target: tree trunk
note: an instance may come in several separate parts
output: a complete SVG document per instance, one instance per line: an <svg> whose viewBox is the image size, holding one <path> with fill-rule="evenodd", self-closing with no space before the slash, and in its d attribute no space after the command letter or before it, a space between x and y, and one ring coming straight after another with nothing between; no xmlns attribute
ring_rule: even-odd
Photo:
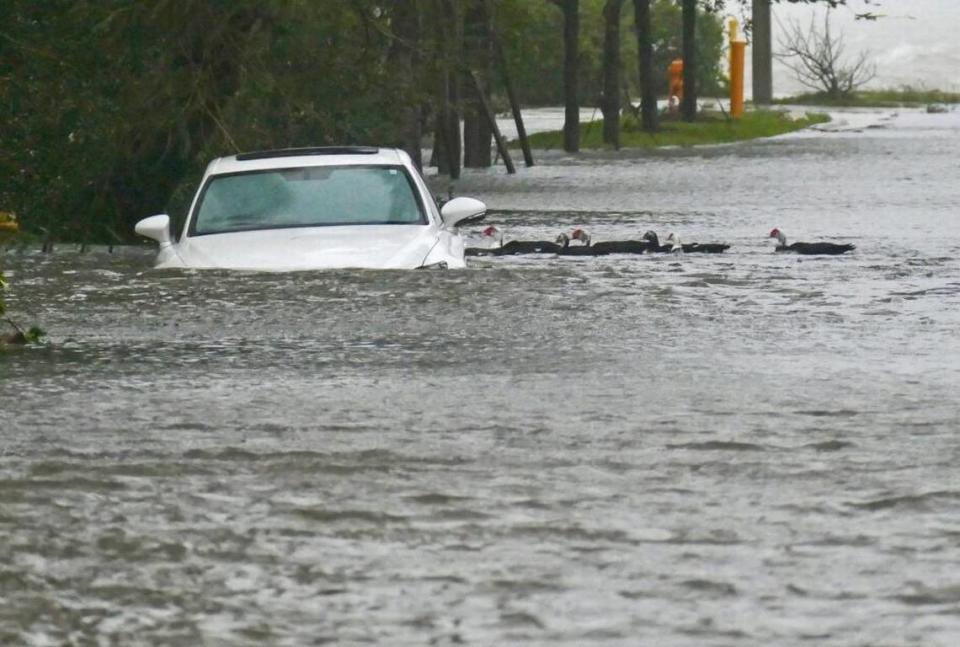
<svg viewBox="0 0 960 647"><path fill-rule="evenodd" d="M468 70L476 72L480 79L483 92L488 101L492 76L493 49L491 20L486 1L474 0L467 12L465 20L465 56ZM468 91L464 114L464 167L488 167L492 165L491 143L492 133L482 112L479 97ZM467 82L472 87L473 81L468 77Z"/></svg>
<svg viewBox="0 0 960 647"><path fill-rule="evenodd" d="M579 59L579 0L561 0L564 17L564 90L565 112L564 135L564 150L568 152L579 152L579 108L578 85Z"/></svg>
<svg viewBox="0 0 960 647"><path fill-rule="evenodd" d="M417 69L419 65L418 46L420 39L420 17L416 2L408 2L398 4L396 23L396 32L398 37L391 46L392 56L400 77L404 79L407 87L414 88L418 86ZM409 154L418 170L422 171L423 164L421 147L422 135L422 106L419 98L411 93L407 98L402 108L403 114L401 140L403 149Z"/></svg>
<svg viewBox="0 0 960 647"><path fill-rule="evenodd" d="M460 71L463 60L463 38L462 17L456 0L441 0L441 13L442 18L435 34L439 61L438 69L435 149L443 152L438 157L438 173L449 173L451 179L459 179L461 169L460 98Z"/></svg>
<svg viewBox="0 0 960 647"><path fill-rule="evenodd" d="M464 99L463 122L463 163L465 168L472 168L480 166L479 161L480 135L479 131L482 120L480 113L478 96L471 92L467 92ZM469 77L470 71L478 67L480 63L476 45L472 38L475 26L476 17L471 7L467 12L465 20L465 38L464 57L467 69L463 71L465 76ZM472 84L472 80L467 78L467 83Z"/></svg>
<svg viewBox="0 0 960 647"><path fill-rule="evenodd" d="M448 141L450 137L450 109L449 100L448 77L446 73L442 71L438 84L434 114L434 144L431 164L435 165L440 175L453 175L452 164L452 158Z"/></svg>
<svg viewBox="0 0 960 647"><path fill-rule="evenodd" d="M697 68L696 59L696 18L697 0L682 0L683 40L682 46L683 54L683 97L681 107L681 113L684 121L692 121L696 120L697 101L696 72Z"/></svg>
<svg viewBox="0 0 960 647"><path fill-rule="evenodd" d="M520 104L515 91L509 71L506 57L499 37L494 30L494 42L495 52L503 83L507 93L512 113L523 152L526 166L530 167L535 166L520 108Z"/></svg>
<svg viewBox="0 0 960 647"><path fill-rule="evenodd" d="M604 8L605 32L603 58L603 94L601 107L603 114L603 141L620 149L620 86L619 82L621 65L620 48L620 16L624 0L607 0Z"/></svg>
<svg viewBox="0 0 960 647"><path fill-rule="evenodd" d="M768 105L772 103L773 96L772 63L771 21L771 11L770 0L753 0L752 5L753 36L752 51L752 77L753 99L754 103L760 105Z"/></svg>
<svg viewBox="0 0 960 647"><path fill-rule="evenodd" d="M482 166L478 159L480 145L479 138L479 131L481 123L481 117L478 112L476 104L477 102L475 97L470 97L468 93L468 97L465 102L465 108L463 118L463 164L465 168L477 168Z"/></svg>
<svg viewBox="0 0 960 647"><path fill-rule="evenodd" d="M463 65L464 59L464 43L463 16L458 2L451 0L449 6L451 30L453 34L451 52L451 65L449 76L451 114L448 122L451 166L451 179L459 179L461 172L462 149L461 128L462 100L462 76L459 72Z"/></svg>
<svg viewBox="0 0 960 647"><path fill-rule="evenodd" d="M657 130L657 103L656 78L653 68L653 56L651 23L650 0L634 0L635 22L637 33L641 99L641 117L643 130L647 132L653 132Z"/></svg>
<svg viewBox="0 0 960 647"><path fill-rule="evenodd" d="M494 113L488 102L484 91L477 75L471 72L470 76L475 89L476 95L481 105L485 120L495 139L500 154L503 160L509 174L515 174L516 170L514 165L508 148L496 122L496 118Z"/></svg>

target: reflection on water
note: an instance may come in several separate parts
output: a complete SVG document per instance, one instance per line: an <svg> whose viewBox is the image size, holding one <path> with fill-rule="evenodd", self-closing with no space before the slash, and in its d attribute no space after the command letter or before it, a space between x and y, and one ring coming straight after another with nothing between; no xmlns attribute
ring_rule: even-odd
<svg viewBox="0 0 960 647"><path fill-rule="evenodd" d="M862 133L816 133L739 146L571 161L558 153L512 178L498 171L469 173L456 187L495 206L490 219L513 237L538 239L582 224L599 240L675 230L687 242L729 242L723 256L476 259L466 271L267 274L150 271L148 251L7 255L13 309L45 324L54 343L0 355L0 638L12 644L67 644L98 636L118 643L635 645L953 644L958 633L958 391L960 387L960 248L955 206L957 129L906 112ZM855 254L834 259L774 255L765 236L774 225L796 240L823 238L857 243Z"/></svg>

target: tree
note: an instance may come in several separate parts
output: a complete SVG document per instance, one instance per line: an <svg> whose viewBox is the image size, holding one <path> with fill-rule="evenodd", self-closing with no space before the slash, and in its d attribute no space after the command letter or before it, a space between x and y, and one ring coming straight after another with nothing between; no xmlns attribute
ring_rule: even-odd
<svg viewBox="0 0 960 647"><path fill-rule="evenodd" d="M461 3L457 0L438 0L435 10L436 22L433 30L435 53L435 119L434 152L437 159L439 173L449 174L452 179L459 179L462 148L460 124L461 84L463 61L463 19Z"/></svg>
<svg viewBox="0 0 960 647"><path fill-rule="evenodd" d="M492 165L491 147L492 133L482 112L482 101L473 90L473 82L469 74L474 71L481 81L482 91L485 97L489 97L493 79L494 45L493 32L493 6L491 0L472 0L468 3L465 15L465 84L467 88L464 115L464 167L488 167Z"/></svg>
<svg viewBox="0 0 960 647"><path fill-rule="evenodd" d="M553 2L533 2L529 0L497 0L497 26L505 47L511 75L517 86L523 89L524 101L532 105L563 105L563 14ZM603 57L606 26L604 11L607 0L580 0L579 80L578 86L581 108L585 105L600 105L599 100L603 95ZM681 10L677 0L649 0L653 65L656 92L661 95L667 90L667 66L671 60L680 56ZM723 25L716 15L707 15L701 3L697 19L698 85L700 94L722 91L724 71L722 52L725 45ZM624 0L623 5L632 9L620 13L621 62L627 82L621 79L622 95L633 95L638 101L640 96L637 43L632 0Z"/></svg>
<svg viewBox="0 0 960 647"><path fill-rule="evenodd" d="M769 105L773 100L772 70L771 23L771 5L770 0L752 0L752 7L751 20L753 28L752 35L752 72L753 100L755 104Z"/></svg>
<svg viewBox="0 0 960 647"><path fill-rule="evenodd" d="M795 74L800 83L833 99L848 96L855 90L873 79L876 73L876 66L869 62L869 53L864 50L851 59L845 59L845 48L842 34L836 37L831 33L829 13L824 16L823 31L818 30L813 19L805 30L798 22L790 22L788 31L780 43L782 51L778 56Z"/></svg>
<svg viewBox="0 0 960 647"><path fill-rule="evenodd" d="M742 7L751 2L751 16L745 29L752 35L752 61L753 95L754 102L758 104L769 104L773 98L771 26L771 4L784 1L794 4L800 3L809 4L825 4L830 10L846 4L846 0L737 0ZM856 15L856 19L872 20L879 17L872 12L868 11ZM711 0L714 9L719 10L723 8L726 0ZM879 5L881 0L863 0L866 5Z"/></svg>
<svg viewBox="0 0 960 647"><path fill-rule="evenodd" d="M390 27L395 12L378 0L355 0L349 3L264 3L254 0L228 2L145 0L135 3L7 0L0 5L0 106L7 117L0 121L0 205L19 213L24 231L62 240L110 242L132 238L136 220L167 208L176 222L182 216L199 174L211 157L252 149L326 143L402 143L399 134L407 106L422 100L427 80L411 85L409 74L398 74L388 51L395 39Z"/></svg>
<svg viewBox="0 0 960 647"><path fill-rule="evenodd" d="M579 0L551 0L563 13L564 56L563 77L565 116L563 131L564 150L568 152L579 152L579 98L578 94L579 72Z"/></svg>
<svg viewBox="0 0 960 647"><path fill-rule="evenodd" d="M653 54L650 12L650 0L634 0L635 22L638 44L638 56L641 96L641 119L643 131L654 132L657 128L657 105L656 76L653 70Z"/></svg>
<svg viewBox="0 0 960 647"><path fill-rule="evenodd" d="M616 148L620 148L620 71L621 65L620 48L620 18L623 4L623 0L607 0L604 6L604 22L605 26L603 68L603 90L601 107L603 114L603 136L604 142L611 144Z"/></svg>
<svg viewBox="0 0 960 647"><path fill-rule="evenodd" d="M419 83L418 73L420 65L419 51L421 46L422 16L417 2L411 1L398 5L394 29L395 38L391 46L391 57L398 76L405 79L409 87L417 87ZM402 121L400 137L404 149L411 157L416 167L422 171L423 165L421 146L423 134L423 102L415 98L400 110L406 111Z"/></svg>
<svg viewBox="0 0 960 647"><path fill-rule="evenodd" d="M681 104L681 113L685 121L695 121L697 111L696 24L697 0L682 0L683 16L683 59L684 63L683 72L683 96Z"/></svg>
<svg viewBox="0 0 960 647"><path fill-rule="evenodd" d="M772 99L772 54L770 42L770 7L772 3L787 2L794 4L824 4L831 8L847 4L847 0L728 0L700 0L706 11L715 12L721 11L729 4L739 4L744 10L749 5L751 9L751 19L746 28L754 35L752 61L754 101L758 103L769 103ZM690 56L695 56L698 48L692 42L698 37L695 25L697 0L681 0L683 5L684 27L684 99L681 111L685 120L695 119L697 96L699 89L695 86L688 86L688 81L695 77L687 75ZM858 16L858 18L875 17L869 12ZM863 0L866 4L877 3L881 0Z"/></svg>

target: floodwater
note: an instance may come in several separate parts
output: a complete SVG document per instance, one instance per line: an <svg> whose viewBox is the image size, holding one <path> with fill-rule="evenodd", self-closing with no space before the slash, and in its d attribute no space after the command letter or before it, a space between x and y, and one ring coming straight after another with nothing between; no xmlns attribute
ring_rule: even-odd
<svg viewBox="0 0 960 647"><path fill-rule="evenodd" d="M598 240L676 231L685 242L730 242L724 255L475 259L464 271L267 273L152 272L146 250L7 254L11 311L50 330L51 344L0 354L0 644L355 645L955 645L960 643L960 228L958 212L960 113L849 113L827 130L721 147L639 154L539 155L538 165L509 178L501 168L466 174L454 191L486 200L507 237L540 238L583 225ZM842 258L775 255L766 234L776 225L794 240L849 240L858 250Z"/></svg>

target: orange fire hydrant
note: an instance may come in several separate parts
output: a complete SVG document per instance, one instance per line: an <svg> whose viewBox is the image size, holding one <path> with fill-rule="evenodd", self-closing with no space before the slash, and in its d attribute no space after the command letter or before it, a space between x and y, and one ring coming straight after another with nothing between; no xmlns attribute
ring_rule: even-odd
<svg viewBox="0 0 960 647"><path fill-rule="evenodd" d="M669 104L672 112L678 108L683 96L683 68L684 64L682 58L676 58L668 65L669 81Z"/></svg>

